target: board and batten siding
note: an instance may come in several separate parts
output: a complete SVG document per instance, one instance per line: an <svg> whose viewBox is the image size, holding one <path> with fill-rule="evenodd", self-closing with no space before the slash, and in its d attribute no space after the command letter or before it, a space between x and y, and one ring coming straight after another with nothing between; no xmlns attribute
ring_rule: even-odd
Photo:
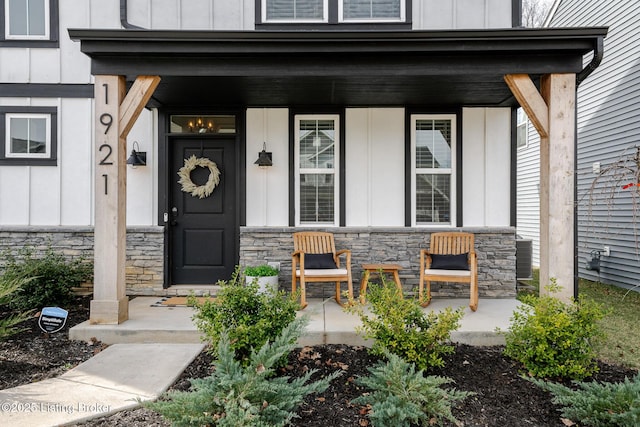
<svg viewBox="0 0 640 427"><path fill-rule="evenodd" d="M618 181L607 179L611 174L599 176L594 171L594 164L599 163L602 172L624 157L633 158L640 143L640 24L640 11L635 0L562 0L556 4L556 10L550 22L550 27L606 26L610 29L604 41L604 57L602 63L578 88L577 136L578 140L577 184L578 202L578 264L580 277L626 287L638 286L640 276L640 209L640 186L624 190L621 186L630 182L630 174ZM533 199L521 193L524 176L532 184L538 171L525 169L535 160L526 150L518 152L519 183L518 200L518 233L524 234L525 228L537 226L534 215L525 218L524 212ZM590 251L603 251L605 246L610 246L611 256L602 256L600 273L585 268L586 262L591 258ZM538 154L539 137L535 134L529 141L532 153ZM585 65L592 59L589 55L584 61ZM598 183L592 191L597 178Z"/></svg>
<svg viewBox="0 0 640 427"><path fill-rule="evenodd" d="M346 174L345 179L346 227L372 226L404 227L405 155L405 110L401 108L347 108L345 114L345 140ZM511 169L510 164L510 108L465 108L462 113L463 175L463 220L466 227L484 226L509 227ZM266 226L273 227L287 225L289 216L288 171L289 109L267 108L248 108L247 113L247 194L246 198L247 226L252 227ZM252 163L266 140L267 151L273 152L273 167L262 169Z"/></svg>
<svg viewBox="0 0 640 427"><path fill-rule="evenodd" d="M93 132L93 100L78 98L0 98L0 106L11 106L56 107L58 112L57 166L0 166L0 220L0 225L67 226L93 225L94 163L92 138ZM145 109L129 135L127 147L129 151L133 140L137 141L141 151L147 151L149 163L146 167L127 168L127 225L154 225L157 209L157 146L154 142L157 120L156 113Z"/></svg>
<svg viewBox="0 0 640 427"><path fill-rule="evenodd" d="M503 28L512 28L512 0L415 0L412 5L413 11L413 30L460 29Z"/></svg>
<svg viewBox="0 0 640 427"><path fill-rule="evenodd" d="M253 30L255 26L255 12L256 0L128 0L128 20L131 24L150 29L228 30ZM512 26L512 0L412 0L412 25L414 30L441 29L508 28Z"/></svg>

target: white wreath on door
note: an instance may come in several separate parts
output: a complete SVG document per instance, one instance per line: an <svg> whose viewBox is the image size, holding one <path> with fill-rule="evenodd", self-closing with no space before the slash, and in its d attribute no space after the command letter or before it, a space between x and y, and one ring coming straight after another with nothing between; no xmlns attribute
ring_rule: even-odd
<svg viewBox="0 0 640 427"><path fill-rule="evenodd" d="M177 173L180 178L178 182L182 186L181 190L192 195L201 199L205 198L211 195L215 188L219 184L220 178L220 172L215 163L209 159L203 157L197 158L193 155L184 161L184 165ZM201 167L208 168L210 173L209 177L206 183L203 185L197 186L191 179L191 172L197 167Z"/></svg>

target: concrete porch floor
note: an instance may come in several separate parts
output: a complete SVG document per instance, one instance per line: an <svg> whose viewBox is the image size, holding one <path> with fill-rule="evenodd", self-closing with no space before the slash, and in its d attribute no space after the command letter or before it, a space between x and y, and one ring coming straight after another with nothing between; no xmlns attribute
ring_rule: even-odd
<svg viewBox="0 0 640 427"><path fill-rule="evenodd" d="M70 339L88 341L94 338L107 344L126 343L201 343L201 335L191 320L194 310L188 307L179 306L175 307L154 306L162 297L136 297L129 302L129 320L119 325L90 325L88 320L68 330ZM468 299L434 299L425 310L441 310L447 307L465 307L465 314L460 328L452 333L451 340L455 342L478 346L504 344L504 336L496 332L496 328L503 330L508 329L512 313L521 303L514 299L480 299L478 310L474 313L467 307ZM308 299L309 305L305 310L299 311L297 315L308 314L310 318L307 334L299 340L299 345L335 344L368 345L363 339L355 333L355 327L361 324L358 317L344 312L342 308L332 300Z"/></svg>

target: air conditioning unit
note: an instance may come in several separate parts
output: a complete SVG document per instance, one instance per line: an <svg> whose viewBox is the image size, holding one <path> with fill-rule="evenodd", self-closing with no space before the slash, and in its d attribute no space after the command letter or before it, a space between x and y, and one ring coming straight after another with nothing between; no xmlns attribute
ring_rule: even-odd
<svg viewBox="0 0 640 427"><path fill-rule="evenodd" d="M522 239L516 239L516 278L519 280L525 280L532 279L532 240Z"/></svg>

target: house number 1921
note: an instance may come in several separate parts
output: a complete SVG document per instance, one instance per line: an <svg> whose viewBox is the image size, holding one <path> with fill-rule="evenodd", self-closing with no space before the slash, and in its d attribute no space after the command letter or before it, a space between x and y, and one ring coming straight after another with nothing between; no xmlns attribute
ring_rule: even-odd
<svg viewBox="0 0 640 427"><path fill-rule="evenodd" d="M111 160L111 156L113 152L113 147L107 142L105 142L99 146L98 150L102 155L99 165L104 166L109 166L113 165L113 161ZM102 113L99 118L99 122L105 127L104 131L104 135L107 135L111 128L113 124L113 116L108 113ZM108 193L108 174L102 174L104 181L104 194L107 195ZM105 105L108 105L108 84L104 83L103 86L105 90Z"/></svg>

